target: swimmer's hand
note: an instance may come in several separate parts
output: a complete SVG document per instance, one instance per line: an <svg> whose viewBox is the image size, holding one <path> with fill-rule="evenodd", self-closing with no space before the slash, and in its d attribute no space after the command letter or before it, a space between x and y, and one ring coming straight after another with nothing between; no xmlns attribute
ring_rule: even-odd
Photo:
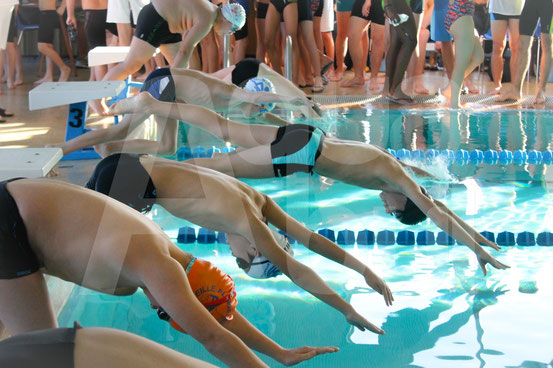
<svg viewBox="0 0 553 368"><path fill-rule="evenodd" d="M337 352L339 349L336 347L311 347L306 346L293 349L284 349L282 358L278 359L280 363L286 366L291 366L313 358L319 355Z"/></svg>
<svg viewBox="0 0 553 368"><path fill-rule="evenodd" d="M383 335L385 332L368 321L354 310L352 306L351 311L345 314L346 319L348 323L358 328L362 331L364 331L367 329L377 334Z"/></svg>
<svg viewBox="0 0 553 368"><path fill-rule="evenodd" d="M511 267L504 264L503 264L486 252L486 251L482 250L477 254L477 258L480 266L485 276L487 274L486 265L488 263L492 266L497 269L506 269Z"/></svg>
<svg viewBox="0 0 553 368"><path fill-rule="evenodd" d="M376 275L371 272L371 273L365 276L365 280L368 285L373 289L384 297L387 306L391 306L394 300L392 293L388 286L386 282Z"/></svg>

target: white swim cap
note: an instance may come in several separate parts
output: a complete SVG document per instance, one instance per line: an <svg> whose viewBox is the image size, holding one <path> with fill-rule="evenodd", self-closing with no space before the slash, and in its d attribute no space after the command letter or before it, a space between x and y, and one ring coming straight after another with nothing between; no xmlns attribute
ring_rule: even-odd
<svg viewBox="0 0 553 368"><path fill-rule="evenodd" d="M249 92L266 92L275 93L275 88L273 84L269 79L261 77L255 77L248 80L244 87L245 90ZM270 111L274 109L276 103L269 103L267 104L261 104L262 109L262 113Z"/></svg>
<svg viewBox="0 0 553 368"><path fill-rule="evenodd" d="M233 26L232 33L233 33L241 29L244 25L246 21L246 13L244 9L241 4L235 3L230 3L222 7L222 13L226 20L228 20Z"/></svg>
<svg viewBox="0 0 553 368"><path fill-rule="evenodd" d="M274 264L262 255L258 255L260 256L255 257L252 262L248 271L246 272L250 277L260 279L264 279L278 276L282 273ZM279 233L275 230L271 229L273 235L279 246L292 256L294 255L293 250L288 240L288 238Z"/></svg>

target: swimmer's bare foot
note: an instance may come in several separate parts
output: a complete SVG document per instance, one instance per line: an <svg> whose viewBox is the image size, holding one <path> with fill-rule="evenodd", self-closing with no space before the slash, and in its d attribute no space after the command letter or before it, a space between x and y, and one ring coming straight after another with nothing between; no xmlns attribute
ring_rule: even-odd
<svg viewBox="0 0 553 368"><path fill-rule="evenodd" d="M353 78L345 80L342 80L339 85L342 87L363 87L365 84L365 80L366 79L362 78L353 77Z"/></svg>
<svg viewBox="0 0 553 368"><path fill-rule="evenodd" d="M540 90L536 95L533 104L536 105L540 105L545 103L545 97L544 92Z"/></svg>
<svg viewBox="0 0 553 368"><path fill-rule="evenodd" d="M151 104L156 102L156 99L147 92L145 91L140 93L134 97L121 100L114 104L110 106L108 114L113 115L119 115L127 113L131 113L142 112L148 111Z"/></svg>
<svg viewBox="0 0 553 368"><path fill-rule="evenodd" d="M58 82L64 82L68 81L69 77L70 77L71 69L68 65L60 69L61 72L59 77Z"/></svg>
<svg viewBox="0 0 553 368"><path fill-rule="evenodd" d="M88 106L97 114L100 116L107 116L108 114L108 110L106 106L105 107L101 100L92 100L88 102Z"/></svg>

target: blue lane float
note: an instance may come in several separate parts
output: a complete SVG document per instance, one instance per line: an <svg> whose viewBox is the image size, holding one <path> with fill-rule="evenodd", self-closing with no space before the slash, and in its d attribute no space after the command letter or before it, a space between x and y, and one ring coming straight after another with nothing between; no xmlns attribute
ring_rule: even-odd
<svg viewBox="0 0 553 368"><path fill-rule="evenodd" d="M516 241L517 245L522 246L535 246L536 243L534 233L529 232L525 231L518 234L517 235Z"/></svg>
<svg viewBox="0 0 553 368"><path fill-rule="evenodd" d="M440 151L436 149L420 150L414 150L412 151L405 149L396 150L392 149L387 149L388 152L400 160L406 160L410 159L422 162L431 163L437 159L445 159L449 163L456 162L457 164L464 165L470 164L475 165L479 165L483 162L489 165L502 164L500 165L515 164L519 165L524 163L553 165L553 151L547 150L543 152L539 151L529 151L519 150L512 152L508 150L496 151L491 149L483 151L477 149L469 151L462 149L454 151L448 149ZM213 153L228 153L234 151L235 147L224 147L220 148L213 146L207 148L199 146L192 148L184 146L177 149L177 157L179 161L195 157L212 157Z"/></svg>
<svg viewBox="0 0 553 368"><path fill-rule="evenodd" d="M514 233L506 231L497 234L496 243L500 246L514 246L515 244L515 237Z"/></svg>
<svg viewBox="0 0 553 368"><path fill-rule="evenodd" d="M335 240L335 233L333 230L326 228L318 230L318 234L319 234L334 242Z"/></svg>
<svg viewBox="0 0 553 368"><path fill-rule="evenodd" d="M413 231L405 230L397 232L396 243L399 245L410 246L415 244L415 235Z"/></svg>
<svg viewBox="0 0 553 368"><path fill-rule="evenodd" d="M347 229L337 231L327 228L317 230L317 233L340 245L372 245L376 244L384 246L394 245L409 246L419 245L420 246L440 245L445 246L452 246L457 243L451 236L443 231L436 233L431 231L423 230L416 233L409 230L401 230L396 233L390 230L383 230L378 232L375 237L375 232L368 229L361 230L356 234L354 231ZM516 233L505 231L497 233L486 231L479 233L490 241L495 242L501 246L513 246L517 245L521 247L536 246L553 246L553 233L549 232L534 233L527 231ZM196 235L196 229L192 227L186 226L179 229L177 238L177 242L185 244L197 242L201 244L212 244L216 242L223 244L228 244L225 232L214 233L216 232L203 228L199 228ZM296 240L279 230L280 233L286 236L291 244L295 244Z"/></svg>
<svg viewBox="0 0 553 368"><path fill-rule="evenodd" d="M436 242L438 245L449 246L455 245L455 239L445 232L444 231L440 231L437 236Z"/></svg>
<svg viewBox="0 0 553 368"><path fill-rule="evenodd" d="M538 245L543 246L553 246L553 233L549 232L543 232L539 234L538 235L536 241Z"/></svg>
<svg viewBox="0 0 553 368"><path fill-rule="evenodd" d="M376 241L378 245L394 245L395 243L395 235L393 231L388 230L384 230L378 232Z"/></svg>
<svg viewBox="0 0 553 368"><path fill-rule="evenodd" d="M177 242L180 243L194 243L196 240L196 236L195 229L191 227L181 227L179 230L177 238Z"/></svg>
<svg viewBox="0 0 553 368"><path fill-rule="evenodd" d="M416 238L416 241L418 245L433 245L436 243L434 233L430 231L422 230L424 231L419 231Z"/></svg>
<svg viewBox="0 0 553 368"><path fill-rule="evenodd" d="M357 244L360 245L374 245L375 241L375 236L374 232L366 229L358 232L357 237Z"/></svg>
<svg viewBox="0 0 553 368"><path fill-rule="evenodd" d="M215 243L216 237L215 232L204 228L200 228L198 232L197 238L197 242L201 244L211 244Z"/></svg>
<svg viewBox="0 0 553 368"><path fill-rule="evenodd" d="M338 232L337 239L337 243L341 245L353 245L355 242L355 235L353 231L346 229Z"/></svg>
<svg viewBox="0 0 553 368"><path fill-rule="evenodd" d="M227 237L225 232L219 232L217 235L217 242L220 244L228 244Z"/></svg>

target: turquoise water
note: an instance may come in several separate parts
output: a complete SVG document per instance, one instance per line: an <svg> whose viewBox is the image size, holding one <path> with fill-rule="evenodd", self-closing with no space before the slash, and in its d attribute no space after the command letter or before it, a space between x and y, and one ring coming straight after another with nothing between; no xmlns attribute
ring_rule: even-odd
<svg viewBox="0 0 553 368"><path fill-rule="evenodd" d="M496 367L509 366L544 367L553 364L553 290L550 260L553 256L553 247L506 247L501 251L491 253L512 268L505 271L491 270L487 277L483 276L472 253L464 246L346 246L346 250L367 264L388 282L396 301L392 307L386 307L382 297L371 290L356 273L310 252L300 245L294 244L297 260L310 266L365 317L385 330L385 337L354 330L340 314L297 287L283 276L264 281L250 279L238 269L225 244L203 245L194 243L179 245L185 250L214 263L232 276L237 285L239 310L260 330L285 347L334 345L340 347L340 352L318 357L301 365L305 367L401 367L411 365L425 367ZM448 111L368 111L332 112L319 126L341 138L360 140L395 149L479 149L540 150L551 149L553 127L551 114L513 111L477 113L470 116ZM551 167L546 165L448 165L432 164L430 169L444 174L451 173L449 180L430 186L435 195L477 230L523 232L553 231L553 207ZM386 215L377 193L316 176L297 174L283 179L247 180L249 184L269 195L290 214L312 229L330 228L334 230L350 229L356 232L363 229L400 231L408 228ZM151 310L147 299L141 292L129 297L106 296L83 288L76 288L59 318L61 326L69 326L77 319L85 326L103 326L123 329L146 337L182 352L218 364L194 339L173 330ZM192 225L171 216L160 207L155 207L150 216L172 237L176 238L179 227ZM189 145L223 145L197 129L187 129L185 135ZM439 231L433 224L426 222L407 229ZM262 356L270 366L279 366L273 359Z"/></svg>

